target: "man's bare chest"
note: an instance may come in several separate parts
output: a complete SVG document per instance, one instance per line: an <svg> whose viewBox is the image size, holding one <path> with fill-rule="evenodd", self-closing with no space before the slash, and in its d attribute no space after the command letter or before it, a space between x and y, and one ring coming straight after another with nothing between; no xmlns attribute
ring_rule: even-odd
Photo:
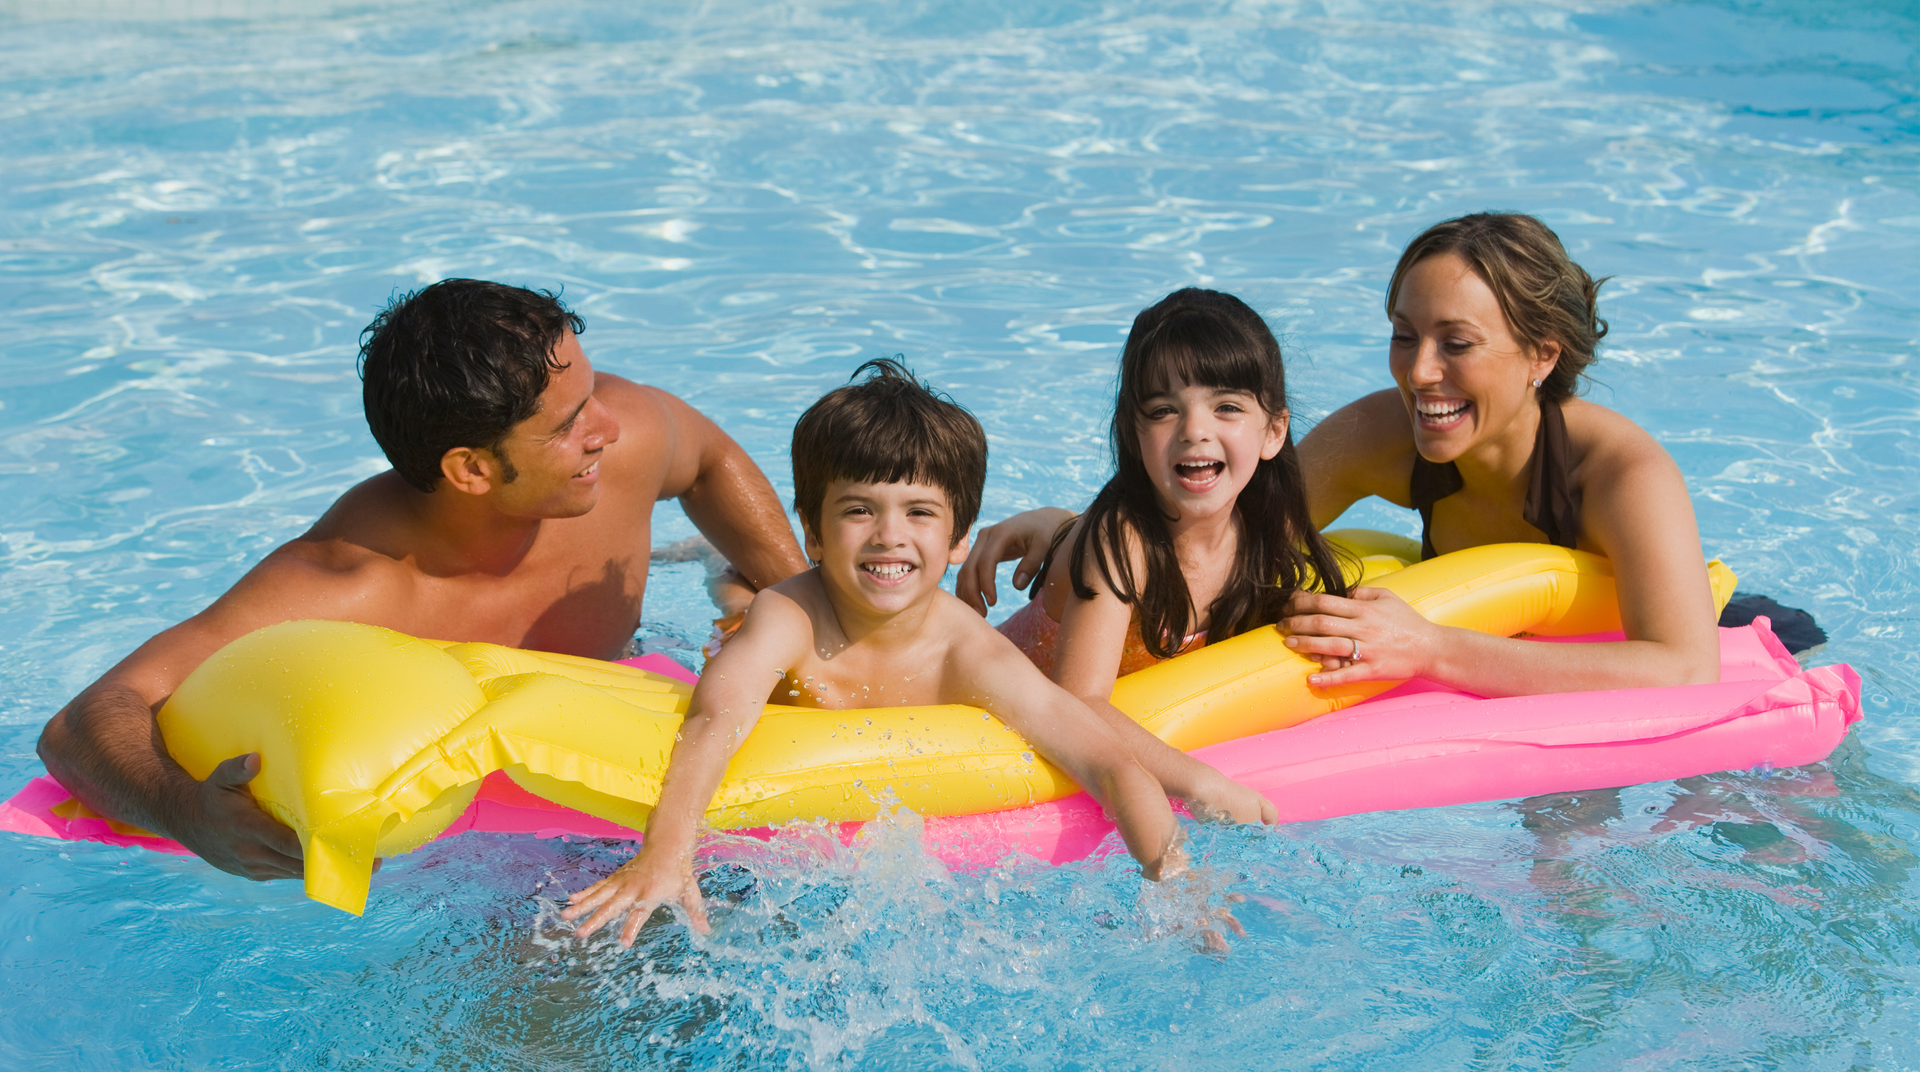
<svg viewBox="0 0 1920 1072"><path fill-rule="evenodd" d="M476 572L442 577L419 575L413 577L411 606L404 612L420 626L407 631L440 639L479 641L600 658L617 657L626 647L638 624L649 575L644 533L633 546L614 552L584 541L564 555L529 556L529 560L501 573Z"/></svg>

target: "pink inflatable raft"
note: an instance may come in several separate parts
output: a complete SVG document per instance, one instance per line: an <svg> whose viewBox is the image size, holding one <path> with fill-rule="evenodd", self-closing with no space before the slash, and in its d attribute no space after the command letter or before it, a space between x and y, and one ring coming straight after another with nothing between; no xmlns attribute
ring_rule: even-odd
<svg viewBox="0 0 1920 1072"><path fill-rule="evenodd" d="M1721 629L1722 679L1716 684L1488 699L1413 680L1366 702L1292 727L1197 749L1193 754L1271 797L1283 823L1374 811L1429 807L1623 786L1737 769L1794 767L1824 761L1861 714L1859 677L1846 664L1802 669L1760 617L1748 626ZM1113 827L1085 794L1004 812L926 818L923 839L929 854L956 868L985 867L1015 852L1054 864L1081 859L1097 851ZM38 777L0 808L0 830L185 853L177 843L92 815L54 780ZM543 800L495 773L487 778L475 802L441 837L470 830L635 839L637 832ZM692 673L657 654L628 662L644 669L692 681ZM840 835L850 841L862 823L844 823ZM1618 639L1615 635L1538 642Z"/></svg>

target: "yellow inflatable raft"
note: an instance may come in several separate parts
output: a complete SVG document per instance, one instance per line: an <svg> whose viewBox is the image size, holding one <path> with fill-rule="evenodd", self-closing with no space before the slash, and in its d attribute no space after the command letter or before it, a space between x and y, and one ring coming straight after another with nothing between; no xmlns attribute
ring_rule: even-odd
<svg viewBox="0 0 1920 1072"><path fill-rule="evenodd" d="M263 768L251 787L261 806L296 832L305 847L307 895L356 914L363 910L374 858L412 850L446 828L471 803L483 777L497 769L542 798L636 829L645 825L692 689L685 684L618 664L484 644L428 641L365 625L303 620L263 628L224 647L189 676L157 716L170 752L197 779L229 756L259 751ZM924 815L1003 811L1072 795L1078 788L997 720L976 708L958 706L832 711L771 705L732 761L707 818L717 829L753 828L798 818L867 819L888 796ZM1611 566L1604 558L1543 544L1484 546L1407 567L1418 548L1403 538L1349 531L1331 535L1360 562L1359 577L1399 594L1432 620L1495 634L1581 635L1620 628ZM1182 750L1277 729L1351 705L1391 687L1391 681L1316 693L1304 680L1318 665L1286 649L1279 631L1268 626L1121 678L1113 703ZM1710 566L1718 604L1731 595L1733 576L1717 562Z"/></svg>

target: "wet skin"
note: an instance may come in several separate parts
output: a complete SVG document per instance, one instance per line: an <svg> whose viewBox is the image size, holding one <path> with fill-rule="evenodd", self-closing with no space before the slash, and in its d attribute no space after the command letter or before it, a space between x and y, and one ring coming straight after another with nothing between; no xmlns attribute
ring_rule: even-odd
<svg viewBox="0 0 1920 1072"><path fill-rule="evenodd" d="M708 926L692 863L700 825L732 754L750 733L776 684L784 685L784 702L824 706L968 704L996 715L1109 809L1130 851L1150 878L1169 866L1176 827L1163 789L1096 714L1048 681L1009 641L938 586L947 565L965 557L966 544L952 539L952 514L944 491L923 484L835 481L827 487L817 534L808 529L807 550L821 565L757 595L738 634L710 661L693 697L639 852L613 875L576 893L563 916L581 920L582 938L624 919L618 939L629 946L656 906L677 905L697 930Z"/></svg>
<svg viewBox="0 0 1920 1072"><path fill-rule="evenodd" d="M1668 453L1631 419L1577 397L1561 403L1571 446L1570 482L1580 503L1579 547L1612 559L1618 583L1625 642L1575 645L1537 644L1434 626L1384 589L1361 588L1349 599L1308 592L1294 597L1281 624L1295 650L1322 662L1315 686L1424 677L1487 696L1681 684L1718 680L1718 635L1698 532L1684 480ZM1323 528L1367 495L1410 507L1409 486L1415 456L1457 464L1466 487L1435 504L1432 537L1439 552L1503 542L1545 542L1546 537L1521 517L1539 418L1534 384L1559 360L1556 342L1527 345L1516 337L1491 288L1456 255L1442 253L1412 266L1393 310L1389 363L1397 386L1351 403L1323 420L1298 444L1311 517ZM996 595L993 571L998 562L1019 557L1016 586L1031 575L1065 512L1034 511L981 530L955 591L983 612Z"/></svg>
<svg viewBox="0 0 1920 1072"><path fill-rule="evenodd" d="M305 534L270 553L203 612L155 636L92 684L50 720L40 739L40 755L51 773L95 811L173 838L223 870L255 879L300 877L300 847L292 832L259 810L244 785L258 769L258 757L234 756L203 782L193 779L166 754L153 716L188 673L229 641L276 622L305 619L358 621L428 638L492 643L601 658L617 656L634 633L646 585L652 504L673 497L751 584L767 586L805 567L770 484L735 442L698 412L667 393L595 371L570 333L554 350L567 367L553 375L534 415L513 428L499 450L455 447L442 458L443 478L432 493L421 493L389 471L351 488Z"/></svg>

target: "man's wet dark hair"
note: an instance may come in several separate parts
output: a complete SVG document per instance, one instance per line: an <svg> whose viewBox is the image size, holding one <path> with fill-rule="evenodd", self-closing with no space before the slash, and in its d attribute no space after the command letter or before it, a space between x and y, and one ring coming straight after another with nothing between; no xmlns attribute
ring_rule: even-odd
<svg viewBox="0 0 1920 1072"><path fill-rule="evenodd" d="M511 428L535 414L553 373L569 367L553 356L566 331L582 334L585 324L552 293L469 279L446 279L393 300L362 333L359 362L366 419L375 438L400 476L419 491L432 492L442 479L441 459L455 447L485 448L500 458L508 483L518 475L501 448Z"/></svg>
<svg viewBox="0 0 1920 1072"><path fill-rule="evenodd" d="M954 514L950 548L967 535L979 513L985 481L988 446L982 426L967 410L931 390L894 359L877 359L862 364L849 379L854 381L823 396L801 416L794 429L791 451L795 488L795 508L808 532L818 537L827 486L836 479L860 483L919 483L942 489Z"/></svg>

